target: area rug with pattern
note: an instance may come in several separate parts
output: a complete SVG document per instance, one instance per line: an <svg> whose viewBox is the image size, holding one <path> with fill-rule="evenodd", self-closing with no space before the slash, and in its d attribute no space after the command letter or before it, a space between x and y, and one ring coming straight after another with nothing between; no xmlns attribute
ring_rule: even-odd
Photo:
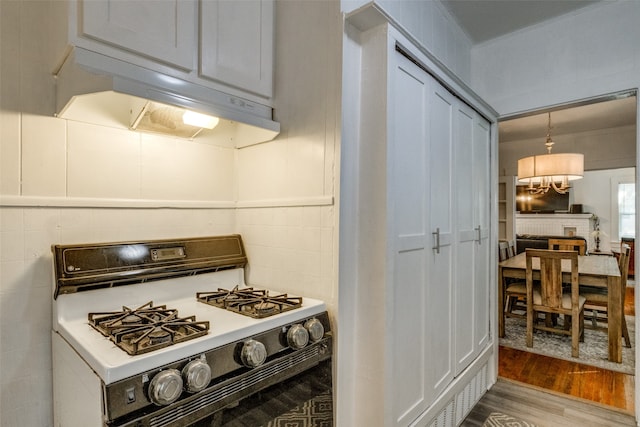
<svg viewBox="0 0 640 427"><path fill-rule="evenodd" d="M210 424L219 427L333 427L332 369L331 362L327 361L290 379L272 386L249 397L240 401L237 406L225 409L218 424Z"/></svg>
<svg viewBox="0 0 640 427"><path fill-rule="evenodd" d="M602 328L595 329L585 328L585 339L580 345L578 359L571 357L571 337L563 335L541 331L534 331L534 337L533 348L526 347L526 321L518 318L505 318L505 337L498 340L501 346L507 347L566 360L573 361L614 371L633 375L635 371L635 344L634 340L635 320L634 316L626 316L632 347L622 346L622 363L616 363L608 360L608 338L606 329Z"/></svg>
<svg viewBox="0 0 640 427"><path fill-rule="evenodd" d="M483 424L483 427L536 427L536 425L509 415L498 412L492 412L487 418Z"/></svg>
<svg viewBox="0 0 640 427"><path fill-rule="evenodd" d="M328 392L315 397L305 402L299 406L289 411L278 416L273 420L267 423L264 427L333 427L333 402L331 393Z"/></svg>

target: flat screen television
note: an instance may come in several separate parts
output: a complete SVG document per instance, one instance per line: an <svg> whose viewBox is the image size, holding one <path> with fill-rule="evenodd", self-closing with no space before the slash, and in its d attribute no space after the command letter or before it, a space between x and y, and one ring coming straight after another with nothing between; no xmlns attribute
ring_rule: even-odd
<svg viewBox="0 0 640 427"><path fill-rule="evenodd" d="M545 193L539 194L529 194L526 185L518 185L516 188L516 210L521 213L545 213L568 212L570 204L569 199L569 193L564 194L560 194L552 189Z"/></svg>

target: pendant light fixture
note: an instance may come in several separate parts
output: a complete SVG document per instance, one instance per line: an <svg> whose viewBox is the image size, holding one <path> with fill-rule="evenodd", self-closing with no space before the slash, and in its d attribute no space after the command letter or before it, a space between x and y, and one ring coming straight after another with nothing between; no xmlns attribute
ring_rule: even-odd
<svg viewBox="0 0 640 427"><path fill-rule="evenodd" d="M524 158L518 160L518 181L524 183L528 183L528 189L529 193L534 194L547 193L551 187L555 191L561 194L566 194L570 187L569 181L576 180L583 177L584 169L584 155L577 153L565 153L551 154L551 150L554 143L551 138L550 134L551 130L551 115L549 111L548 116L548 130L545 145L547 149L547 153L542 155L532 156Z"/></svg>

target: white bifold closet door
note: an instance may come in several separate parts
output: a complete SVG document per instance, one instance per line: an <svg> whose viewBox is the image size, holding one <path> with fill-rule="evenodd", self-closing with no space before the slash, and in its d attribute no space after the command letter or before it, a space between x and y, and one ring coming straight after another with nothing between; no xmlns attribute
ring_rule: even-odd
<svg viewBox="0 0 640 427"><path fill-rule="evenodd" d="M467 367L487 344L489 336L490 176L490 125L484 118L451 93L420 67L396 51L389 68L389 139L387 147L389 182L387 193L389 204L393 259L389 332L392 339L389 381L392 388L394 425L407 425L425 411L454 378Z"/></svg>

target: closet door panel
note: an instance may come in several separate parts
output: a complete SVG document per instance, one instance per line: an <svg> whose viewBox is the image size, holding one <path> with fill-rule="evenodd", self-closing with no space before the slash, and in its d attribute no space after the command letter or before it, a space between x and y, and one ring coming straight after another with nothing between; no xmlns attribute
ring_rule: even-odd
<svg viewBox="0 0 640 427"><path fill-rule="evenodd" d="M475 186L477 222L480 232L480 240L475 247L476 252L474 257L475 278L475 308L474 312L475 340L478 354L485 347L489 340L489 333L490 323L488 306L490 306L490 261L491 249L489 244L490 240L491 189L490 168L490 134L490 123L476 113L474 132L474 163L473 168L474 174L473 181Z"/></svg>
<svg viewBox="0 0 640 427"><path fill-rule="evenodd" d="M426 259L427 242L425 230L427 215L427 129L428 108L427 103L428 76L405 58L398 58L398 63L393 72L393 106L391 110L390 131L392 135L388 153L392 180L387 194L392 203L392 226L394 237L394 266L393 271L391 339L392 369L390 380L392 384L393 416L393 425L407 425L426 409L432 398L425 386L427 364L425 359L427 346L426 321Z"/></svg>
<svg viewBox="0 0 640 427"><path fill-rule="evenodd" d="M475 219L475 187L473 179L474 146L473 142L474 122L474 111L456 99L457 103L455 110L454 131L455 163L456 167L455 176L456 183L455 187L456 201L455 217L456 223L456 250L453 286L455 294L454 316L456 374L460 373L474 358L476 349L474 335L475 329L473 325L475 293L474 255L476 243L479 239Z"/></svg>
<svg viewBox="0 0 640 427"><path fill-rule="evenodd" d="M431 235L431 248L428 253L428 267L429 275L427 287L427 302L428 306L427 317L429 348L427 358L429 362L429 384L436 395L443 391L454 377L453 356L453 295L452 282L453 260L452 196L453 124L455 99L448 91L432 80L432 90L428 98L430 108L429 121L429 145L430 149L428 162L430 182L429 189L429 231Z"/></svg>

